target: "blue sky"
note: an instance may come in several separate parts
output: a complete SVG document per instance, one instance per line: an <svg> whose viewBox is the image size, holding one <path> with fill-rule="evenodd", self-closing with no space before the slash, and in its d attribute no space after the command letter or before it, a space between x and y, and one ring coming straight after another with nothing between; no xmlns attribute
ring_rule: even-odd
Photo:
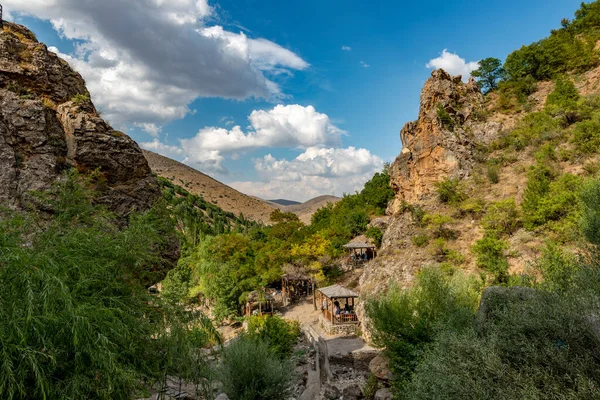
<svg viewBox="0 0 600 400"><path fill-rule="evenodd" d="M565 17L571 17L580 4L580 0L543 0L490 2L474 0L449 1L320 1L286 2L270 0L140 0L95 2L90 0L4 0L10 18L29 26L45 44L68 60L85 77L96 105L114 126L127 132L141 145L184 162L240 190L266 198L305 200L320 194L337 194L357 190L386 161L392 161L401 150L399 131L404 123L417 117L420 89L432 70L425 66L436 57L455 73L470 70L468 63L491 56L503 59L514 49L545 37Z"/></svg>

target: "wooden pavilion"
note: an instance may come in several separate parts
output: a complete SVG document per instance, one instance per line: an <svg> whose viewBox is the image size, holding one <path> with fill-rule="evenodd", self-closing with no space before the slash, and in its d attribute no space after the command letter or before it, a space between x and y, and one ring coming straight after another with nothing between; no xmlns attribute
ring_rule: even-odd
<svg viewBox="0 0 600 400"><path fill-rule="evenodd" d="M366 262L376 257L376 247L370 243L364 242L351 242L344 245L343 247L350 251L350 262L355 265L358 265Z"/></svg>
<svg viewBox="0 0 600 400"><path fill-rule="evenodd" d="M245 316L258 315L272 315L274 310L274 298L269 294L262 291L253 291L248 294L248 296L245 308Z"/></svg>
<svg viewBox="0 0 600 400"><path fill-rule="evenodd" d="M317 289L318 294L316 299L321 306L322 313L325 320L333 325L340 324L358 324L359 322L355 310L355 301L359 296L357 293L340 285L336 284L334 285Z"/></svg>
<svg viewBox="0 0 600 400"><path fill-rule="evenodd" d="M285 306L306 296L314 295L315 283L314 279L307 275L296 273L288 273L282 276L282 297L284 306Z"/></svg>

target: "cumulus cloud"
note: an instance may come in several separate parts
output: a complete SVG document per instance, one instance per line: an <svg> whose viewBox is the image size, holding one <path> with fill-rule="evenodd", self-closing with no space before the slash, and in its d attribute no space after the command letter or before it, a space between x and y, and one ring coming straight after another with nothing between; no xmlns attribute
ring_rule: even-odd
<svg viewBox="0 0 600 400"><path fill-rule="evenodd" d="M153 123L141 123L137 122L133 124L139 128L143 130L151 136L157 138L162 130L163 129L159 126Z"/></svg>
<svg viewBox="0 0 600 400"><path fill-rule="evenodd" d="M236 182L230 183L233 187L243 192L263 198L286 198L304 201L325 194L332 194L339 195L361 190L365 182L371 178L373 174L383 168L383 160L366 149L352 147L344 148L327 148L311 147L292 160L276 159L270 154L255 161L255 167L261 178L261 182Z"/></svg>
<svg viewBox="0 0 600 400"><path fill-rule="evenodd" d="M280 87L270 79L269 75L286 74L308 68L308 63L291 51L265 39L248 37L244 34L229 32L218 26L207 26L207 21L215 12L206 0L115 0L93 1L67 0L6 0L2 2L10 15L25 14L51 21L55 29L64 37L76 41L76 50L71 54L59 54L84 76L94 100L113 123L161 123L181 118L190 112L188 104L198 97L219 97L237 99L252 97L272 98L282 95Z"/></svg>
<svg viewBox="0 0 600 400"><path fill-rule="evenodd" d="M452 75L462 75L463 80L467 80L471 73L473 71L479 68L478 62L472 61L468 62L463 58L459 57L457 54L451 53L444 49L440 56L429 61L426 65L427 68L436 69L441 68Z"/></svg>
<svg viewBox="0 0 600 400"><path fill-rule="evenodd" d="M223 154L232 156L239 156L239 152L260 148L295 148L306 149L317 146L322 147L339 145L345 132L334 125L326 114L317 112L313 106L294 105L278 105L270 110L254 110L248 118L250 123L249 130L245 133L240 126L235 126L230 129L215 127L206 127L199 130L195 136L189 139L181 139L177 150L162 144L157 140L151 142L141 143L142 147L149 149L185 157L184 162L203 168L208 171L224 173L225 169L222 165L224 158Z"/></svg>
<svg viewBox="0 0 600 400"><path fill-rule="evenodd" d="M341 49L345 51L350 51L353 49L349 46L342 46Z"/></svg>

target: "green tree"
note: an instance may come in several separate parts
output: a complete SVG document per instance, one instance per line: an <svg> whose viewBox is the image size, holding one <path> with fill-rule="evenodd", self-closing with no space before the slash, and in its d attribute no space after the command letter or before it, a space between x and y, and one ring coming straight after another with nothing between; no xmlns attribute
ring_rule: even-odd
<svg viewBox="0 0 600 400"><path fill-rule="evenodd" d="M485 94L486 93L496 89L499 81L503 78L504 72L501 60L489 57L479 61L479 68L471 73L472 77L478 78L478 84Z"/></svg>

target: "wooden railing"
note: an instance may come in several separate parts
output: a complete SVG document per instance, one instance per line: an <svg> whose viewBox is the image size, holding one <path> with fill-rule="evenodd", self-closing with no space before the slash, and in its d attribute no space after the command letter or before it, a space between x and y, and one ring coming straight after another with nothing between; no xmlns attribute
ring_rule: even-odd
<svg viewBox="0 0 600 400"><path fill-rule="evenodd" d="M333 324L359 323L357 315L355 313L345 314L341 314L335 315L333 319L332 320L332 315L330 311L328 310L323 310L323 313L327 321L333 322Z"/></svg>

